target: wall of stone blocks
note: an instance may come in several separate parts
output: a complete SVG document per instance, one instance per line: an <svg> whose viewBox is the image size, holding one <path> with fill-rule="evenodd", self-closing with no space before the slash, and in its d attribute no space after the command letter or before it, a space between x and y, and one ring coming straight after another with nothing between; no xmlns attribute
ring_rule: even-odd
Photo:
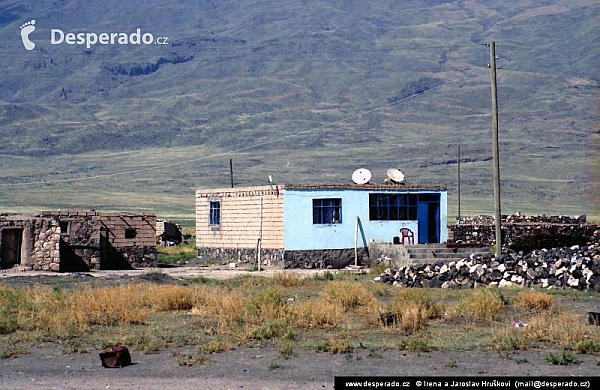
<svg viewBox="0 0 600 390"><path fill-rule="evenodd" d="M60 226L56 220L49 218L34 218L26 216L11 216L5 215L0 217L0 248L2 248L2 234L5 229L18 229L22 231L20 254L20 262L16 266L21 269L30 270L59 271L60 267ZM0 257L0 264L4 264Z"/></svg>
<svg viewBox="0 0 600 390"><path fill-rule="evenodd" d="M537 231L541 230L551 232L555 234L585 237L588 241L597 243L600 239L596 232L600 229L599 225L576 224L522 223L503 223L501 227L503 246L508 246L516 239L523 236L530 235ZM448 227L451 232L454 242L473 242L480 243L485 246L494 245L496 240L495 233L495 226L486 224L462 224L460 225L452 225Z"/></svg>
<svg viewBox="0 0 600 390"><path fill-rule="evenodd" d="M330 269L339 269L355 263L355 251L352 247L351 249L337 249L315 250L286 250L284 253L283 268ZM369 253L367 248L358 248L358 264L362 265L369 260Z"/></svg>
<svg viewBox="0 0 600 390"><path fill-rule="evenodd" d="M80 210L60 210L58 211L43 211L42 215L56 218L64 222L69 222L70 231L68 236L63 235L63 255L69 254L68 266L64 266L61 270L72 270L78 266L85 267L89 269L116 269L146 267L156 266L156 215L151 213L114 213ZM131 236L126 235L128 231L132 232Z"/></svg>
<svg viewBox="0 0 600 390"><path fill-rule="evenodd" d="M229 248L208 248L202 247L197 249L200 264L208 264L215 263L219 264L238 263L256 264L257 258L257 248L237 248L233 249ZM283 249L265 249L263 248L261 252L261 262L262 266L277 267L283 267Z"/></svg>

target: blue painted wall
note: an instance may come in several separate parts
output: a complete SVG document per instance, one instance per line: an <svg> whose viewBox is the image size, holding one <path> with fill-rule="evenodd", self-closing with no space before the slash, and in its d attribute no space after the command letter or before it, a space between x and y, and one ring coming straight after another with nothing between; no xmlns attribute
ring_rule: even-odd
<svg viewBox="0 0 600 390"><path fill-rule="evenodd" d="M400 236L399 229L405 226L413 231L415 236L415 243L418 243L418 221L369 221L369 193L409 193L413 194L428 193L440 193L440 240L444 243L447 239L446 221L447 217L447 191L426 191L366 190L345 189L335 190L314 190L284 189L284 249L291 250L331 249L353 248L354 244L356 215L360 218L360 225L358 246L363 247L371 240L379 242L392 242L394 236ZM324 225L313 225L313 219L312 200L320 198L342 198L342 220L340 224Z"/></svg>

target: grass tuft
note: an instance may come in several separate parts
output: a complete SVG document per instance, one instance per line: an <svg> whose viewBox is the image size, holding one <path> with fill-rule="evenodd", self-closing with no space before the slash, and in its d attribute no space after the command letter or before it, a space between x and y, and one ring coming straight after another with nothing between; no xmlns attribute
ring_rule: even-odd
<svg viewBox="0 0 600 390"><path fill-rule="evenodd" d="M549 353L545 356L545 360L555 365L564 365L564 366L572 364L578 364L582 361L576 357L572 352L568 351L562 351L561 353L556 355Z"/></svg>
<svg viewBox="0 0 600 390"><path fill-rule="evenodd" d="M503 308L505 307L505 299L499 291L488 288L480 288L467 292L466 294L460 301L456 308L460 313L473 318L488 320L490 321L499 318Z"/></svg>
<svg viewBox="0 0 600 390"><path fill-rule="evenodd" d="M326 285L324 295L327 301L332 304L337 305L345 312L363 306L369 306L375 304L376 300L372 292L367 289L363 284L357 282L339 281L335 281Z"/></svg>
<svg viewBox="0 0 600 390"><path fill-rule="evenodd" d="M529 290L524 291L520 291L513 300L513 304L517 307L538 312L546 310L550 310L554 305L554 297L545 293Z"/></svg>
<svg viewBox="0 0 600 390"><path fill-rule="evenodd" d="M438 318L440 318L443 312L443 306L434 303L430 295L426 290L418 289L403 289L396 292L393 297L393 301L388 305L389 311L397 320L397 324L405 331L412 334L424 328L428 320Z"/></svg>

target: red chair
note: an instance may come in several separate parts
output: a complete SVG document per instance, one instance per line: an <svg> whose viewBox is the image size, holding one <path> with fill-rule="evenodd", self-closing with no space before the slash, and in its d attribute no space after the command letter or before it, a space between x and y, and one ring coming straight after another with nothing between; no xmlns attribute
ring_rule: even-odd
<svg viewBox="0 0 600 390"><path fill-rule="evenodd" d="M405 239L408 239L408 244L413 245L414 243L414 233L408 228L402 228L400 229L401 237L401 244L405 245Z"/></svg>

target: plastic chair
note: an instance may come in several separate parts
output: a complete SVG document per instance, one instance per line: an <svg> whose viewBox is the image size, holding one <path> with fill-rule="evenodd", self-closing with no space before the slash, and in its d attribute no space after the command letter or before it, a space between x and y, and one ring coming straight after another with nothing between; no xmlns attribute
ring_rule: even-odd
<svg viewBox="0 0 600 390"><path fill-rule="evenodd" d="M405 245L405 239L408 239L408 244L413 245L414 243L414 233L408 228L402 228L400 229L401 237L401 244Z"/></svg>

